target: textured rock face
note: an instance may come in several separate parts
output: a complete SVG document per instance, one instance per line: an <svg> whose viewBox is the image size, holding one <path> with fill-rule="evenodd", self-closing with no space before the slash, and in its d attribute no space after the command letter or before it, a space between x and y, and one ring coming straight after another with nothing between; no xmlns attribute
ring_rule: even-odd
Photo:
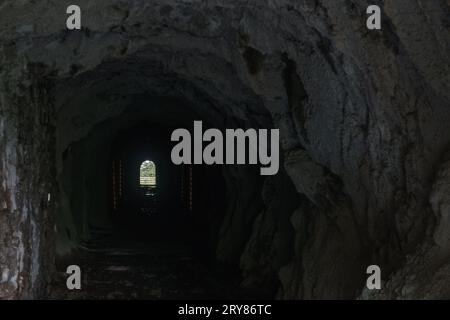
<svg viewBox="0 0 450 320"><path fill-rule="evenodd" d="M52 257L53 220L58 216L63 199L47 204L47 194L65 194L57 179L63 170L61 156L70 144L87 136L97 124L120 114L139 97L168 97L180 99L216 127L252 126L280 128L285 170L277 178L265 180L263 188L251 172L240 174L231 169L226 173L231 202L224 218L217 245L217 259L241 266L245 286L266 286L280 298L356 298L363 292L366 265L379 264L382 270L386 288L376 297L450 297L441 279L448 280L448 162L443 156L449 149L450 92L449 83L449 7L447 1L398 0L383 4L383 30L369 32L365 27L365 10L370 2L349 0L211 1L77 1L83 12L81 32L65 31L66 2L4 0L0 7L0 235L1 297L36 297L43 294Z"/></svg>
<svg viewBox="0 0 450 320"><path fill-rule="evenodd" d="M0 232L0 263L2 271L0 283L0 298L31 298L45 293L45 285L53 269L53 224L54 218L49 213L52 209L47 197L55 192L53 188L55 173L53 167L47 164L54 161L55 134L51 122L54 117L51 98L48 94L48 87L42 82L35 81L34 73L40 71L30 65L29 74L24 74L20 81L29 84L29 90L11 87L6 83L1 83L1 124L0 128L1 172L1 182L0 189L1 199Z"/></svg>

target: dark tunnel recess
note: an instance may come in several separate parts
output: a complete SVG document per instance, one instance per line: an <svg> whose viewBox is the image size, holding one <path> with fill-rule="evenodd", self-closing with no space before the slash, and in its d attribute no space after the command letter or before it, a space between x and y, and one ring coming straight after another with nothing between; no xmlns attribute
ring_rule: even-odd
<svg viewBox="0 0 450 320"><path fill-rule="evenodd" d="M239 273L242 255L252 249L247 246L255 219L275 197L289 211L294 210L298 202L295 190L282 169L278 177L262 177L256 165L174 165L171 160L171 133L177 128L185 128L191 131L195 120L202 120L204 128L273 128L269 113L260 108L258 98L244 91L249 111L245 114L234 114L232 105L215 105L216 101L191 83L187 83L173 75L162 75L160 79L144 73L148 64L120 63L127 66L125 70L110 62L92 71L60 83L56 92L65 92L58 114L57 139L58 177L60 204L56 217L57 237L56 245L57 259L64 261L75 251L81 249L92 251L134 247L138 250L166 244L177 244L189 245L191 254L208 265L232 275L236 283L267 297L274 296L279 285L274 269L261 270L258 264L252 265L247 277ZM283 250L269 263L286 264L291 251L292 228L289 223L284 223L284 230L279 245ZM150 188L141 185L140 168L145 162L152 163L156 170L155 185ZM270 186L263 200L266 179ZM184 91L176 94L175 83ZM256 289L264 282L265 290ZM254 278L253 271L262 273ZM274 207L265 210L278 210Z"/></svg>
<svg viewBox="0 0 450 320"><path fill-rule="evenodd" d="M450 135L447 128L450 120L448 0L377 1L381 6L382 30L367 30L366 20L367 1L156 0L136 1L110 0L78 1L83 13L81 30L66 30L66 1L27 1L3 0L0 9L0 299L81 298L76 291L66 295L53 289L66 284L66 266L81 263L96 298L144 298L240 297L241 290L281 299L373 299L450 298L450 238ZM173 166L166 160L171 143L166 139L173 128L192 128L193 120L202 120L206 128L276 128L280 134L280 169L277 175L261 177L258 166ZM367 290L367 267L377 265L382 270L383 290ZM152 160L156 170L144 174L141 185L140 165ZM158 243L182 243L191 253L171 246L146 245ZM213 275L210 270L230 273L230 278ZM128 282L122 278L128 271L136 276ZM133 247L132 253L110 248ZM137 289L117 294L129 286ZM132 285L143 279L146 285Z"/></svg>

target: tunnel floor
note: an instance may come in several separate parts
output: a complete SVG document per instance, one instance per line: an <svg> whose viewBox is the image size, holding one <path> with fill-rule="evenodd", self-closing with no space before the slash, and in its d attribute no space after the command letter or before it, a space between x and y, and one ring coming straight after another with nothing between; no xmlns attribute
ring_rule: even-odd
<svg viewBox="0 0 450 320"><path fill-rule="evenodd" d="M125 242L122 237L118 246L118 239L110 240L109 247L103 243L95 249L78 249L77 252L57 263L57 273L51 288L51 299L154 299L245 299L254 298L254 293L242 290L239 286L239 279L228 270L210 266L197 256L195 249L188 241L184 243L164 240L138 240L130 236ZM80 266L82 274L82 290L68 290L66 286L66 267L72 264Z"/></svg>

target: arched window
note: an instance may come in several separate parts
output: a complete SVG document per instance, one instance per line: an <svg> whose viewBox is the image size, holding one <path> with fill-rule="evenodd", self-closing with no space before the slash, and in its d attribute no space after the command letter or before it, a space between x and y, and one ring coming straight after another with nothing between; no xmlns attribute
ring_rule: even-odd
<svg viewBox="0 0 450 320"><path fill-rule="evenodd" d="M155 163L149 160L146 160L141 164L140 169L140 186L143 187L152 187L152 188L156 187L156 168Z"/></svg>

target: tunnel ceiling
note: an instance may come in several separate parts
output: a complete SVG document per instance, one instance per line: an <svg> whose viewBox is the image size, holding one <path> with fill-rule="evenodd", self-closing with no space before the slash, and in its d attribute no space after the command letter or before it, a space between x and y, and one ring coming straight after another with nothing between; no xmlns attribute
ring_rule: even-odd
<svg viewBox="0 0 450 320"><path fill-rule="evenodd" d="M61 81L54 89L56 100L56 111L58 115L58 124L63 132L74 136L67 137L68 141L62 141L63 148L71 141L75 141L91 130L96 124L126 111L130 108L147 107L148 116L158 120L161 125L169 125L182 124L186 127L191 127L193 122L191 117L185 117L189 112L197 115L197 119L205 121L217 127L236 126L240 123L246 123L247 127L253 126L257 127L272 126L270 116L267 110L262 106L261 99L247 88L236 85L229 89L235 95L225 95L212 81L199 78L190 79L162 68L160 63L151 63L142 59L132 58L117 62L105 63L92 71L84 73L77 77ZM230 83L239 83L230 66L224 65L223 75L230 78ZM171 111L159 106L164 103L164 99L171 101L177 100ZM213 65L217 66L220 62L212 60Z"/></svg>
<svg viewBox="0 0 450 320"><path fill-rule="evenodd" d="M240 219L230 211L225 219L217 251L218 258L240 265L245 284L262 284L266 279L277 281L279 298L333 298L361 296L366 266L371 263L381 264L389 280L380 297L415 297L448 295L449 280L442 284L437 283L438 275L448 269L448 179L449 119L449 7L446 1L399 0L383 3L383 31L368 32L365 25L367 1L288 0L272 1L137 1L77 1L83 10L82 31L74 32L65 31L67 1L4 1L0 7L0 133L2 210L16 218L0 220L3 234L15 236L0 238L1 265L7 265L8 286L0 292L7 296L32 296L42 292L45 281L38 276L50 254L43 251L49 240L44 234L51 234L51 215L39 205L48 192L57 192L56 169L50 165L68 145L85 137L100 123L120 115L138 104L157 109L160 97L174 99L217 127L245 125L280 128L284 168L281 176L265 180L262 193L264 208ZM243 220L252 231L249 237L240 239L240 252L233 251L226 244L233 241L227 231L237 222ZM297 191L286 200L282 190L288 180ZM296 203L296 208L282 214L278 208L280 203ZM291 236L296 248L285 249L279 244ZM430 264L441 266L423 275L423 267ZM251 271L263 265L263 276L258 278ZM31 175L27 169L30 159L37 159ZM412 280L418 274L425 276L423 282ZM240 176L230 170L229 180ZM17 281L19 274L28 274L21 282Z"/></svg>

